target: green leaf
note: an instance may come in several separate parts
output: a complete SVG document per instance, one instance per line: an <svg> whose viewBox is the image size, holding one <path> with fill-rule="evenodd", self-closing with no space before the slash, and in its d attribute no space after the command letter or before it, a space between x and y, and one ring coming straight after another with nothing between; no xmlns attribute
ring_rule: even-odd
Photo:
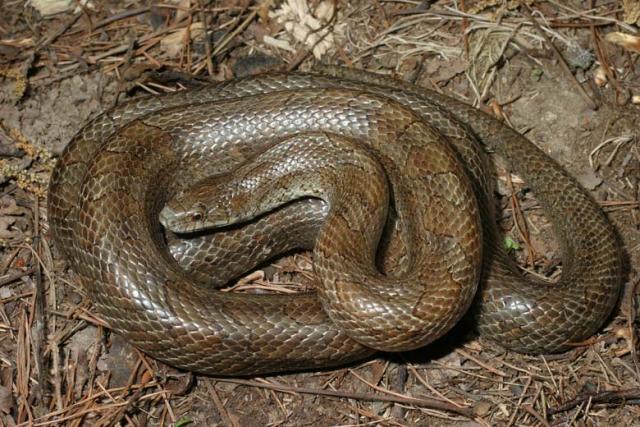
<svg viewBox="0 0 640 427"><path fill-rule="evenodd" d="M175 427L182 427L192 423L193 421L192 419L188 417L184 417L177 421L176 422L174 426Z"/></svg>
<svg viewBox="0 0 640 427"><path fill-rule="evenodd" d="M520 249L520 246L517 241L508 236L505 236L504 240L504 244L507 251L509 252Z"/></svg>
<svg viewBox="0 0 640 427"><path fill-rule="evenodd" d="M531 76L535 81L539 81L543 75L545 71L539 68L532 68L531 71Z"/></svg>

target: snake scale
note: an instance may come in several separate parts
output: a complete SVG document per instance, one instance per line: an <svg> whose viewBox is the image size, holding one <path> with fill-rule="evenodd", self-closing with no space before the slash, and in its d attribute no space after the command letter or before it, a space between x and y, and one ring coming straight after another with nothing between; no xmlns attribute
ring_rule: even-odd
<svg viewBox="0 0 640 427"><path fill-rule="evenodd" d="M520 134L484 113L446 96L378 75L341 68L325 68L312 73L266 74L158 97L135 99L109 110L86 124L67 145L51 177L48 214L54 240L108 325L146 353L173 366L212 375L254 375L337 366L367 357L377 350L401 351L426 345L449 330L471 306L479 333L509 350L528 353L560 352L595 333L609 316L617 300L621 284L622 260L614 229L596 203L563 168ZM503 248L495 225L491 179L484 151L495 151L529 184L556 232L563 256L563 272L557 284L539 283L522 276ZM312 247L319 292L296 294L239 294L215 289L256 265L285 251ZM185 240L168 239L159 220L171 228L176 219L207 220L221 230L210 235L198 233ZM229 199L212 208L200 186ZM381 237L389 243L385 252L376 248ZM262 191L266 181L275 187L275 194ZM224 190L222 182L233 182L236 190ZM243 226L229 224L255 218Z"/></svg>

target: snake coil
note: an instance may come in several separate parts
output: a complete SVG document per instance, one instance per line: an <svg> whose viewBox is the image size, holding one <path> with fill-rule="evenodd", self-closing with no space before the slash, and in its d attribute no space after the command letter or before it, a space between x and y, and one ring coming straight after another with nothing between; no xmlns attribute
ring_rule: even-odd
<svg viewBox="0 0 640 427"><path fill-rule="evenodd" d="M446 332L465 312L473 299L479 333L511 350L530 353L561 351L593 334L607 319L619 296L622 260L614 230L596 203L563 168L521 135L487 115L457 100L377 75L331 67L317 74L268 74L159 97L136 99L103 113L83 127L65 149L53 173L49 193L49 219L55 240L102 316L111 327L148 354L177 367L213 375L250 375L334 366L367 357L376 348L395 351L425 345ZM158 216L167 203L210 175L229 174L268 152L269 158L257 168L260 175L285 149L276 144L285 144L310 165L331 189L312 189L328 196L329 204L311 200L293 202L244 226L174 244L169 254ZM502 248L495 228L491 182L483 150L494 150L527 181L551 222L562 248L563 272L558 284L548 285L523 278ZM317 294L279 295L241 295L217 290L201 282L210 273L215 284L222 284L276 253L315 243L316 271L323 285ZM390 197L397 212L397 243L403 250L394 273L385 276L375 269L375 250L387 209L373 207ZM331 198L336 192L351 198L346 202ZM341 306L365 311L341 313ZM342 170L325 166L342 162ZM397 248L388 248L392 258Z"/></svg>

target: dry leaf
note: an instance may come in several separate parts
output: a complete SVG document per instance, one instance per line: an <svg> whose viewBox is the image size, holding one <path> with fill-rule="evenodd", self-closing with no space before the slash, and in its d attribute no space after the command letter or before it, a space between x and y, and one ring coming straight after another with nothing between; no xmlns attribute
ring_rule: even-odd
<svg viewBox="0 0 640 427"><path fill-rule="evenodd" d="M623 48L637 52L640 52L640 37L620 32L611 32L606 35L605 38L606 41L623 47Z"/></svg>
<svg viewBox="0 0 640 427"><path fill-rule="evenodd" d="M187 27L184 27L168 35L162 39L160 44L162 49L170 56L174 57L179 55L184 46L187 29ZM192 41L199 37L203 36L205 32L203 22L197 22L190 25L190 40Z"/></svg>
<svg viewBox="0 0 640 427"><path fill-rule="evenodd" d="M75 12L80 11L76 1L72 0L32 0L28 3L39 12L43 16L49 16L65 12L71 11ZM81 0L80 3L84 6L92 9L94 8L93 4L87 0Z"/></svg>
<svg viewBox="0 0 640 427"><path fill-rule="evenodd" d="M320 59L328 50L333 48L336 42L335 35L341 36L344 29L344 24L330 26L326 25L334 14L334 6L332 1L324 1L318 4L312 13L306 0L288 0L276 10L269 13L269 17L276 20L279 24L283 25L286 33L312 51L316 59ZM296 51L288 42L281 39L268 37L264 38L265 43L288 50Z"/></svg>

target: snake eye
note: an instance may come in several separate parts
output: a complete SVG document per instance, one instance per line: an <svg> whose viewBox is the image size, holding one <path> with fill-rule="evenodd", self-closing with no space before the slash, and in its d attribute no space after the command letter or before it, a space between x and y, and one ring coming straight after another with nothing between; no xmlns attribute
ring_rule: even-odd
<svg viewBox="0 0 640 427"><path fill-rule="evenodd" d="M193 206L193 211L191 215L191 220L194 222L199 222L203 220L204 218L205 207L203 204L199 203Z"/></svg>

